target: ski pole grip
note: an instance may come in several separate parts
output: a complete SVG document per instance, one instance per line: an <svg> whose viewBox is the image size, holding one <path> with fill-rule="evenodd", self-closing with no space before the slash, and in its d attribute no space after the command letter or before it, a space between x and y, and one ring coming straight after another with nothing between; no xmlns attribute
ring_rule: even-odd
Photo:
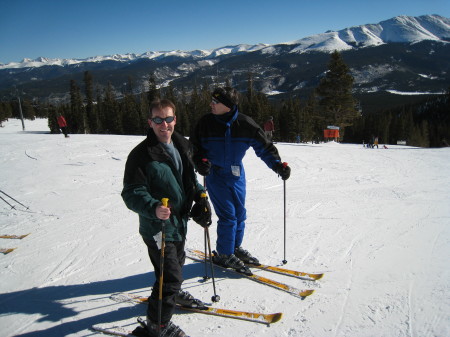
<svg viewBox="0 0 450 337"><path fill-rule="evenodd" d="M163 205L163 206L168 207L168 203L169 199L167 198L162 198L161 201Z"/></svg>
<svg viewBox="0 0 450 337"><path fill-rule="evenodd" d="M283 168L285 168L289 165L288 164L287 162L283 162L282 164Z"/></svg>

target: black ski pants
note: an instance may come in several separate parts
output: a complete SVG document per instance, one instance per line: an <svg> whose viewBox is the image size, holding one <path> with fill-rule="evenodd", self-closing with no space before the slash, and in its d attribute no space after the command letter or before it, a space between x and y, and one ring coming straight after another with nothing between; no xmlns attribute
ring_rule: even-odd
<svg viewBox="0 0 450 337"><path fill-rule="evenodd" d="M183 281L182 269L184 265L186 256L184 249L185 245L185 241L165 241L164 258L162 300L162 324L168 323L171 319L176 307L176 296L180 289ZM153 286L152 292L148 300L148 304L147 315L154 324L158 323L159 282L160 280L160 271L161 251L154 240L143 239L147 246L149 256L154 268L156 281Z"/></svg>

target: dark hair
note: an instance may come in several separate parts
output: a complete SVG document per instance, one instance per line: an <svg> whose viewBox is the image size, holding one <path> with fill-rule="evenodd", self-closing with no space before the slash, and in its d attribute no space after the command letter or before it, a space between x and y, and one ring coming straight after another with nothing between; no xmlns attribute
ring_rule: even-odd
<svg viewBox="0 0 450 337"><path fill-rule="evenodd" d="M226 106L231 109L236 105L238 105L239 98L239 94L237 90L231 87L218 87L220 88L216 88L213 92L211 96Z"/></svg>
<svg viewBox="0 0 450 337"><path fill-rule="evenodd" d="M171 101L167 99L162 99L158 98L151 102L149 112L149 118L151 118L153 109L157 109L160 110L169 107L173 109L174 116L175 116L176 108L175 104Z"/></svg>

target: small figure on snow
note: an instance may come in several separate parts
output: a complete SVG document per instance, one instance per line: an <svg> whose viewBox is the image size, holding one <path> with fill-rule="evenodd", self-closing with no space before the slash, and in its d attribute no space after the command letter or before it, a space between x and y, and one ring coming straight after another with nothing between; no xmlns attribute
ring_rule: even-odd
<svg viewBox="0 0 450 337"><path fill-rule="evenodd" d="M271 115L268 120L264 123L264 132L266 136L269 140L272 140L273 137L273 133L275 129L274 126L273 118Z"/></svg>
<svg viewBox="0 0 450 337"><path fill-rule="evenodd" d="M67 130L67 123L64 117L60 112L57 118L58 125L65 136L67 139L69 136Z"/></svg>

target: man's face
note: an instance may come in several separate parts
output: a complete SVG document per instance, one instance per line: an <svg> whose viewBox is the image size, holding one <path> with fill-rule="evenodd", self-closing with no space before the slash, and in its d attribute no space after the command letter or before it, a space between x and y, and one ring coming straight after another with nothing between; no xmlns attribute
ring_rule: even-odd
<svg viewBox="0 0 450 337"><path fill-rule="evenodd" d="M171 107L167 107L162 109L152 109L152 118L148 120L149 125L153 130L158 140L162 143L171 143L171 137L173 133L176 122L176 118L174 115L173 109ZM174 117L173 121L168 122L164 119L168 117ZM162 119L162 122L159 124L154 121L157 117L158 118Z"/></svg>
<svg viewBox="0 0 450 337"><path fill-rule="evenodd" d="M222 115L230 111L231 109L226 106L218 101L214 99L213 98L210 104L212 113L215 115Z"/></svg>

